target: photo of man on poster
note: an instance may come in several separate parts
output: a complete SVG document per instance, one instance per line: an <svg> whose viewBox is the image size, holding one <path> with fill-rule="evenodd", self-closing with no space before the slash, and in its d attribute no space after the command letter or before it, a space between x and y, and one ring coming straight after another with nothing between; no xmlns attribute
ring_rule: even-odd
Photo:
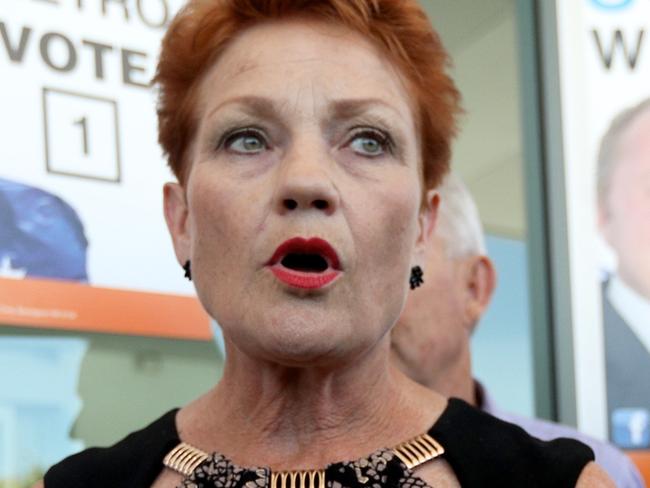
<svg viewBox="0 0 650 488"><path fill-rule="evenodd" d="M615 117L601 141L597 164L598 221L601 234L616 256L617 264L615 271L608 276L602 287L603 318L606 367L608 414L611 438L619 446L628 449L650 449L650 342L650 97L636 105L621 112Z"/></svg>

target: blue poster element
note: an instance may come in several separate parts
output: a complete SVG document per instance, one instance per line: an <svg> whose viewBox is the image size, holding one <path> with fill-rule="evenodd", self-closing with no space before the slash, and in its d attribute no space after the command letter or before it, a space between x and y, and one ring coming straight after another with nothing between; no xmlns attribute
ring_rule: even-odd
<svg viewBox="0 0 650 488"><path fill-rule="evenodd" d="M612 439L615 444L624 449L639 449L650 448L650 411L643 408L617 408L612 414Z"/></svg>
<svg viewBox="0 0 650 488"><path fill-rule="evenodd" d="M87 271L87 252L88 242L85 235L83 225L76 211L61 198L45 191L23 184L0 178L0 276L12 272L17 277L31 277L60 279L87 282L88 278Z"/></svg>
<svg viewBox="0 0 650 488"><path fill-rule="evenodd" d="M633 0L591 0L592 3L599 8L607 10L618 10L623 9L630 6L633 2Z"/></svg>

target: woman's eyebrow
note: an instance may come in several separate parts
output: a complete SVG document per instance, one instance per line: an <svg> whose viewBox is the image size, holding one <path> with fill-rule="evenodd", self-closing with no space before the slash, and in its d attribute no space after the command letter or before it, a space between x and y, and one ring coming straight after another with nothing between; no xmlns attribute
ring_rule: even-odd
<svg viewBox="0 0 650 488"><path fill-rule="evenodd" d="M377 98L365 98L363 99L348 99L336 100L329 103L328 110L328 118L336 120L344 120L363 115L376 108L385 109L389 110L403 120L403 114L395 107L381 99ZM209 119L217 112L229 105L237 105L239 109L250 115L270 119L278 119L281 108L274 100L264 97L247 95L235 97L222 102L212 109L208 114Z"/></svg>
<svg viewBox="0 0 650 488"><path fill-rule="evenodd" d="M239 96L227 100L219 104L209 112L207 118L210 118L225 107L231 105L236 105L238 109L251 116L267 119L278 120L278 108L273 100L267 98L256 96Z"/></svg>
<svg viewBox="0 0 650 488"><path fill-rule="evenodd" d="M403 114L390 104L381 99L375 98L366 98L364 99L351 99L337 100L330 103L329 110L329 115L331 119L338 120L344 120L357 117L366 114L373 109L377 108L389 110L403 120Z"/></svg>

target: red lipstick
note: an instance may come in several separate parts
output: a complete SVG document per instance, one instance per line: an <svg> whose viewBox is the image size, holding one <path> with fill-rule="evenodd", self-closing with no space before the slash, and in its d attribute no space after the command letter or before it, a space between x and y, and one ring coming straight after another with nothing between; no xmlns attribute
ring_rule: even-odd
<svg viewBox="0 0 650 488"><path fill-rule="evenodd" d="M275 276L284 283L295 288L308 289L317 289L322 288L335 280L341 273L339 257L333 247L325 240L318 238L305 239L300 237L287 240L278 247L267 264Z"/></svg>

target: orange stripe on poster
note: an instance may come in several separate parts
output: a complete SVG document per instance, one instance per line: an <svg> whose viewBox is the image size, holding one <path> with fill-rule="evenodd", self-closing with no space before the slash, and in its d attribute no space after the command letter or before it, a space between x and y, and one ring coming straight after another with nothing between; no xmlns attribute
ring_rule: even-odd
<svg viewBox="0 0 650 488"><path fill-rule="evenodd" d="M58 281L28 279L20 280L0 278L0 324L94 332L203 340L212 338L208 316L196 298L184 296L95 287L91 285Z"/></svg>

